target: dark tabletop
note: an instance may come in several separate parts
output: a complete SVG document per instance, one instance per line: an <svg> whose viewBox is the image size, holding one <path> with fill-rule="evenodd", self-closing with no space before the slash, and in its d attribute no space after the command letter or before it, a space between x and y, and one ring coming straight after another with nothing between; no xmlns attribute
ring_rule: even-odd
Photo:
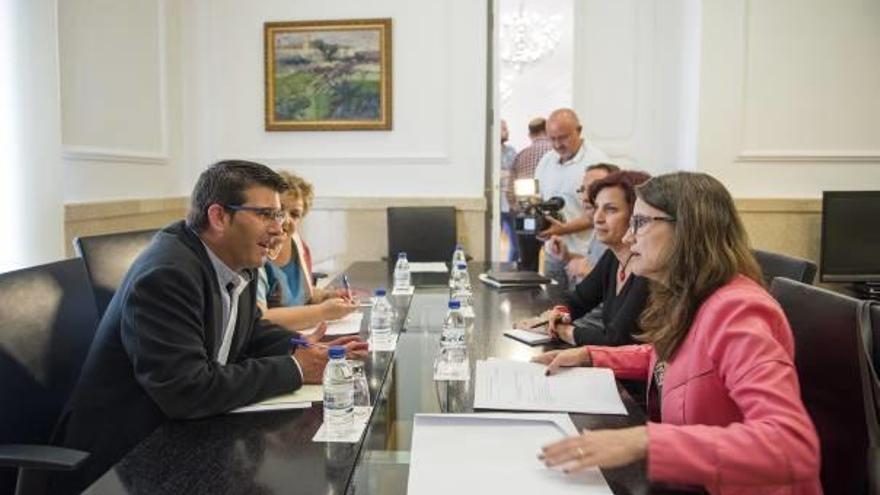
<svg viewBox="0 0 880 495"><path fill-rule="evenodd" d="M414 297L391 297L397 313L395 330L400 332L396 353L373 353L364 360L375 410L361 444L326 443L310 441L323 420L320 402L308 409L227 415L195 421L170 421L158 429L85 492L91 494L286 494L406 494L413 417L415 413L472 412L473 380L466 382L434 382L432 366L449 292L443 287L417 287ZM474 360L495 357L525 359L541 352L544 346L531 347L503 336L516 320L533 315L551 306L558 298L552 287L509 290L496 290L477 281L477 274L499 265L472 263L469 268L474 288L474 327L468 337L472 374ZM643 424L646 416L625 391L621 390L629 416L571 414L578 428L612 428ZM648 493L644 462L620 468L602 471L616 494ZM390 267L384 262L359 262L346 271L353 287L367 292L390 282ZM361 333L365 337L369 318L365 315Z"/></svg>

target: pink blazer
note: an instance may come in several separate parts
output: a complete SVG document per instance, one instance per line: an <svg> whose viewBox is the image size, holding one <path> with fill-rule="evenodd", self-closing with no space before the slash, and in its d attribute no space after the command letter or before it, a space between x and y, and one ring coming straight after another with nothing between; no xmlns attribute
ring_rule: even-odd
<svg viewBox="0 0 880 495"><path fill-rule="evenodd" d="M790 328L781 308L760 285L743 276L738 276L709 297L699 309L687 337L666 367L661 398L662 423L648 423L648 474L650 481L702 485L713 494L821 494L818 436L802 402L793 361L793 340ZM656 356L651 345L613 347L587 346L594 366L611 368L619 378L647 380L650 387Z"/></svg>

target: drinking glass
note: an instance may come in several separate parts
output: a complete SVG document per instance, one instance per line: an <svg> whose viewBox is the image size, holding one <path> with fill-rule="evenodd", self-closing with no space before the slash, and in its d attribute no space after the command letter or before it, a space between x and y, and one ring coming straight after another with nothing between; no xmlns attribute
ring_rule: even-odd
<svg viewBox="0 0 880 495"><path fill-rule="evenodd" d="M364 415L370 414L368 409L371 404L368 381L365 373L364 362L350 359L349 364L352 371L354 382L354 395L353 393L356 419L362 419Z"/></svg>

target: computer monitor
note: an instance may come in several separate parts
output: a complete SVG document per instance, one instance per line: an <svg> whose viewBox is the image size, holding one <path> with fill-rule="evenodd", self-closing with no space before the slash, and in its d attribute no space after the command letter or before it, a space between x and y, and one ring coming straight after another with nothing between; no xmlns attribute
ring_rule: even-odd
<svg viewBox="0 0 880 495"><path fill-rule="evenodd" d="M823 195L820 266L820 280L824 282L880 282L880 191L825 191Z"/></svg>

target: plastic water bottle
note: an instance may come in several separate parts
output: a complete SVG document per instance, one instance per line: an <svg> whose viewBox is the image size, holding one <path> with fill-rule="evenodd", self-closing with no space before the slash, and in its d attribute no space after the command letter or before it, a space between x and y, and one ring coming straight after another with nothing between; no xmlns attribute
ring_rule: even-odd
<svg viewBox="0 0 880 495"><path fill-rule="evenodd" d="M371 347L375 350L384 350L391 344L393 336L391 330L393 315L393 309L386 296L386 290L377 288L374 292L374 302L371 310L370 319L370 331Z"/></svg>
<svg viewBox="0 0 880 495"><path fill-rule="evenodd" d="M472 303L472 289L466 264L460 263L453 270L450 279L450 299L459 301L463 312L467 313Z"/></svg>
<svg viewBox="0 0 880 495"><path fill-rule="evenodd" d="M400 252L398 255L398 259L395 266L394 273L394 289L409 289L411 282L410 268L408 262L406 252Z"/></svg>
<svg viewBox="0 0 880 495"><path fill-rule="evenodd" d="M460 264L467 264L466 256L462 244L457 244L453 253L451 264L452 267L455 267Z"/></svg>
<svg viewBox="0 0 880 495"><path fill-rule="evenodd" d="M434 376L435 380L467 380L469 376L469 365L465 331L465 319L460 310L460 302L456 300L450 300L448 304L448 311L443 325L438 356L435 360Z"/></svg>
<svg viewBox="0 0 880 495"><path fill-rule="evenodd" d="M329 350L329 361L326 366L323 377L324 401L323 405L324 411L324 423L328 436L336 438L347 436L353 428L354 416L354 405L353 400L354 384L352 372L345 358L345 348L341 346L332 346Z"/></svg>

